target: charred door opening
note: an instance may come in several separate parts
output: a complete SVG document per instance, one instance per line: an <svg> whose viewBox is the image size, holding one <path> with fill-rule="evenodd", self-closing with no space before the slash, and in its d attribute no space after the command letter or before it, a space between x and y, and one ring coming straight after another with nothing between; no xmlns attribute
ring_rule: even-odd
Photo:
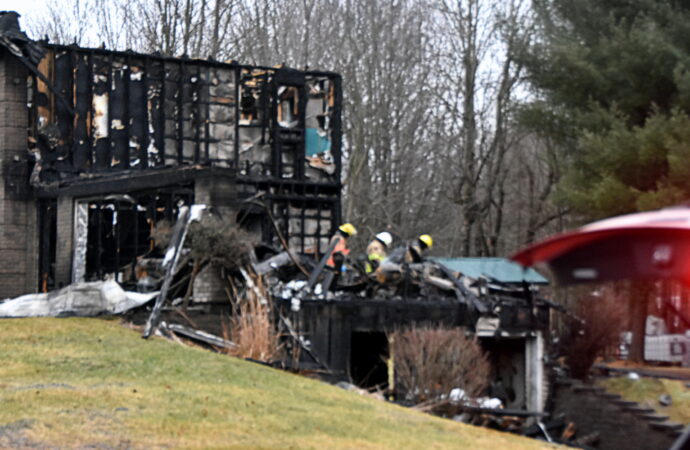
<svg viewBox="0 0 690 450"><path fill-rule="evenodd" d="M139 205L126 199L115 199L111 200L96 201L88 203L88 228L86 262L86 269L87 279L94 277L100 280L106 273L118 273L118 277L118 281L129 281L127 276L123 276L119 272L124 265L134 263L137 255L142 255L151 250L150 237L150 227L144 211L139 211Z"/></svg>
<svg viewBox="0 0 690 450"><path fill-rule="evenodd" d="M381 386L387 383L388 376L386 360L388 357L388 341L384 332L353 332L351 339L350 366L350 375L353 382L360 387L369 388L377 386Z"/></svg>
<svg viewBox="0 0 690 450"><path fill-rule="evenodd" d="M507 408L513 408L522 409L526 408L526 379L525 356L525 339L481 339L481 346L490 357L494 379L489 388L489 395L500 399Z"/></svg>
<svg viewBox="0 0 690 450"><path fill-rule="evenodd" d="M74 266L75 281L85 281L98 280L110 275L122 284L135 286L137 281L136 267L138 259L162 257L162 250L156 248L151 234L155 227L165 221L172 225L176 218L179 207L193 203L193 190L189 188L173 188L122 195L113 195L100 199L94 199L78 203ZM81 214L84 220L78 219Z"/></svg>
<svg viewBox="0 0 690 450"><path fill-rule="evenodd" d="M57 230L57 199L44 199L39 202L38 214L39 231L39 283L38 288L39 292L47 292L55 287L55 272L56 252Z"/></svg>

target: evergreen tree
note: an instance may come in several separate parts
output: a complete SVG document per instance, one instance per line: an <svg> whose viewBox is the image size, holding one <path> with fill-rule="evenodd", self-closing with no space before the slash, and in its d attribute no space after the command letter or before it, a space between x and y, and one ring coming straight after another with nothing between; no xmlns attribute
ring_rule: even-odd
<svg viewBox="0 0 690 450"><path fill-rule="evenodd" d="M567 156L568 164L556 198L588 220L675 204L690 200L690 31L690 5L686 2L665 0L534 0L539 26L538 37L525 57L536 99L524 107L522 118L527 127L558 141ZM631 291L631 327L634 337L631 359L642 361L646 296L649 288L641 285Z"/></svg>
<svg viewBox="0 0 690 450"><path fill-rule="evenodd" d="M688 117L690 106L690 8L681 2L650 0L537 0L535 8L540 24L540 37L526 57L531 80L539 98L524 109L523 118L528 125L542 133L547 132L558 139L568 154L570 163L559 192L559 198L588 220L673 204L690 198L689 164L690 148Z"/></svg>

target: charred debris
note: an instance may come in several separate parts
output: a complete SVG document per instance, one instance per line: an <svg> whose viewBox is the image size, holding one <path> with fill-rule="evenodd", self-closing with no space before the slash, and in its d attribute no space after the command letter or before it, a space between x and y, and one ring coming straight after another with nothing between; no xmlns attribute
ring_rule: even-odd
<svg viewBox="0 0 690 450"><path fill-rule="evenodd" d="M428 325L461 328L485 349L493 371L492 392L504 408L524 417L541 418L548 390L544 346L553 304L539 295L538 286L525 281L466 276L435 260L401 265L383 282L368 275L356 259L345 261L345 272L324 267L330 239L341 222L342 80L337 73L184 58L33 42L19 29L16 13L5 12L0 17L0 99L10 112L0 133L7 144L0 151L4 184L0 202L4 230L0 245L9 260L0 267L0 298L34 292L50 315L127 312L129 318L143 326L145 337L157 330L172 337L190 339L221 350L295 370L312 372L332 381L342 380L397 396L390 368L389 333L406 327ZM54 298L62 299L63 309L49 307ZM261 339L252 333L252 327L261 329ZM253 316L262 316L259 328Z"/></svg>

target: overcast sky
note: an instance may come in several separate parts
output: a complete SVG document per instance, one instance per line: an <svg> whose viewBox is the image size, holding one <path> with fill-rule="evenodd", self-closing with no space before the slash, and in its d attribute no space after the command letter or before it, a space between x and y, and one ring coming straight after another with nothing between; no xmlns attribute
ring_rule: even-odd
<svg viewBox="0 0 690 450"><path fill-rule="evenodd" d="M45 2L44 0L0 0L0 11L16 11L23 17L20 17L20 24L23 29L25 28L23 21L27 16L38 13L42 14Z"/></svg>

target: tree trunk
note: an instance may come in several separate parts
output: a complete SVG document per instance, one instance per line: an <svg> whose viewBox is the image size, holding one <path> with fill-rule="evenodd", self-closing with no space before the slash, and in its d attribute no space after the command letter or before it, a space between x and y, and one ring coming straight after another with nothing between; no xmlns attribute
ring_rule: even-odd
<svg viewBox="0 0 690 450"><path fill-rule="evenodd" d="M632 332L632 341L629 356L629 360L633 362L640 363L644 363L644 346L646 322L648 302L651 295L653 286L652 282L644 280L636 280L630 282L629 305L629 328Z"/></svg>

